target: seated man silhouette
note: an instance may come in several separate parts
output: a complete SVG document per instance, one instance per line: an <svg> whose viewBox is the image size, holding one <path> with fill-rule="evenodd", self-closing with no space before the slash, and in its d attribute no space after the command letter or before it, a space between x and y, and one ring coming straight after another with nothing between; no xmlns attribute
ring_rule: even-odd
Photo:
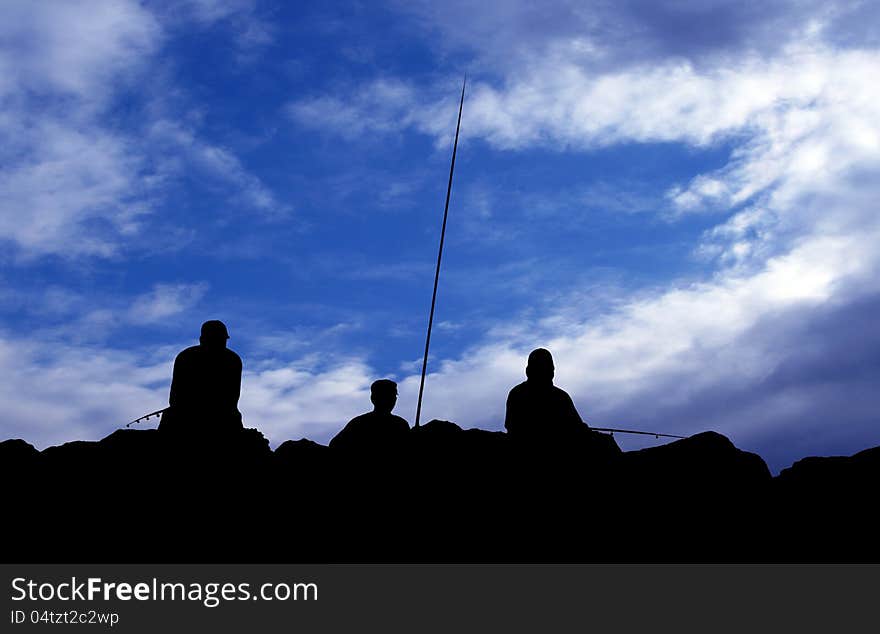
<svg viewBox="0 0 880 634"><path fill-rule="evenodd" d="M507 397L505 427L512 439L532 441L557 441L586 431L590 428L581 419L570 396L563 390L553 385L553 381L555 370L551 353L547 349L540 348L532 351L529 356L526 371L527 380L511 389Z"/></svg>
<svg viewBox="0 0 880 634"><path fill-rule="evenodd" d="M371 384L371 401L374 406L373 411L355 417L330 441L329 446L335 449L393 449L406 438L410 426L406 420L391 413L397 401L397 383L387 379L380 379Z"/></svg>
<svg viewBox="0 0 880 634"><path fill-rule="evenodd" d="M199 345L186 348L175 359L169 399L170 408L163 413L159 430L192 436L204 434L209 437L242 430L242 421L237 406L240 395L242 361L236 353L227 348L228 332L224 323L215 319L202 324Z"/></svg>

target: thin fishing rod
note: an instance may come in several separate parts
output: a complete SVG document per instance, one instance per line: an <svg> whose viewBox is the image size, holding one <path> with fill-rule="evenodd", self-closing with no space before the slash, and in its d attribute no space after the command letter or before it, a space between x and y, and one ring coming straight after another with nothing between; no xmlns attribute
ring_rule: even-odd
<svg viewBox="0 0 880 634"><path fill-rule="evenodd" d="M686 436L674 435L670 434L642 431L607 428L591 427L589 428L594 431L601 431L610 432L613 436L613 433L624 433L646 435L654 436L655 438L666 437L681 439L687 438Z"/></svg>
<svg viewBox="0 0 880 634"><path fill-rule="evenodd" d="M153 416L160 416L171 407L167 407L162 409L149 413L134 420L130 422L125 425L126 428L143 420L147 420Z"/></svg>
<svg viewBox="0 0 880 634"><path fill-rule="evenodd" d="M439 279L448 213L454 170L464 99L466 82L466 75L463 82L456 130L447 189L445 205L434 282L425 346L415 420L415 427L420 427L420 417L429 350Z"/></svg>

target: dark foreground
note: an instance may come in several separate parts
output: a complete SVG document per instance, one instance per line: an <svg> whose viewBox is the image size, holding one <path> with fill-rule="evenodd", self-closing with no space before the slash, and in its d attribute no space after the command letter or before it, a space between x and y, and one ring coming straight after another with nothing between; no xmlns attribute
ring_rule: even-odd
<svg viewBox="0 0 880 634"><path fill-rule="evenodd" d="M3 562L570 562L880 561L875 509L880 472L880 446L849 457L803 459L773 479L761 457L738 449L726 438L711 431L641 452L621 452L611 437L593 432L558 443L514 443L505 433L462 429L451 423L434 421L410 433L401 445L340 451L305 440L284 442L273 453L260 433L250 429L225 440L171 442L155 430L120 430L98 442L72 442L40 452L20 439L0 442L0 475L4 484Z"/></svg>

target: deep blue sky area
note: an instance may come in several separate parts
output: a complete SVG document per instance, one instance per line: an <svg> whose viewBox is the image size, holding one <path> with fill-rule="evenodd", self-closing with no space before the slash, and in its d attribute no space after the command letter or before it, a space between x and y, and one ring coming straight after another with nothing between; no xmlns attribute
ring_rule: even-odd
<svg viewBox="0 0 880 634"><path fill-rule="evenodd" d="M426 416L498 430L507 389L523 379L525 356L536 346L550 347L557 361L557 384L571 393L585 420L683 434L714 428L780 470L802 455L852 452L880 443L873 390L880 332L868 309L877 300L877 172L880 161L880 95L868 80L880 67L876 34L854 26L877 20L876 9L864 3L784 2L753 11L723 0L708 11L665 2L565 3L494 2L480 7L458 2L286 3L262 0L80 1L8 2L0 10L0 358L5 367L3 437L23 437L41 447L76 438L100 438L133 417L165 405L174 354L196 341L202 320L224 319L245 365L241 412L274 443L304 436L325 442L351 417L369 408L369 383L384 376L399 381L398 415L413 417L461 79L468 79L425 401Z"/></svg>

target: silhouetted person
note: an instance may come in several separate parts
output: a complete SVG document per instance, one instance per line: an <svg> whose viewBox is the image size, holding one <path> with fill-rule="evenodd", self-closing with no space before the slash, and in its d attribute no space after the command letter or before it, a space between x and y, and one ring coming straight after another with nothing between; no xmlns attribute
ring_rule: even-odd
<svg viewBox="0 0 880 634"><path fill-rule="evenodd" d="M355 417L330 441L329 446L336 449L378 448L391 449L404 440L409 430L409 425L406 420L391 413L397 401L397 383L387 379L380 379L371 384L371 401L374 406L373 411Z"/></svg>
<svg viewBox="0 0 880 634"><path fill-rule="evenodd" d="M169 399L170 408L163 415L160 430L190 435L226 433L242 429L241 415L237 408L240 392L242 369L242 361L236 353L227 348L228 332L226 326L219 320L210 320L202 325L199 345L186 348L175 359Z"/></svg>
<svg viewBox="0 0 880 634"><path fill-rule="evenodd" d="M558 440L589 429L580 417L570 396L563 390L553 385L553 381L555 370L551 353L547 349L540 348L530 352L526 369L527 380L511 389L507 398L505 428L512 438L520 440Z"/></svg>

